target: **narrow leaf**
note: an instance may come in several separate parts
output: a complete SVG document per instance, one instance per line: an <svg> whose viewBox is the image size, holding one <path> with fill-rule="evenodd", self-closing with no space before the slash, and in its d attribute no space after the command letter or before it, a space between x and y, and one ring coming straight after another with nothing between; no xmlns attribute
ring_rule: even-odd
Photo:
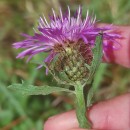
<svg viewBox="0 0 130 130"><path fill-rule="evenodd" d="M102 49L102 45L103 37L102 39L103 35L101 34L100 34L96 37L95 46L92 50L93 52L93 57L92 64L90 70L90 75L88 80L90 80L88 81L92 80L94 74L99 66L100 65L103 53Z"/></svg>
<svg viewBox="0 0 130 130"><path fill-rule="evenodd" d="M62 92L60 91L69 92L74 92L70 90L65 88L55 87L51 86L53 87L49 86L39 86L41 87L31 85L24 83L20 84L13 84L7 87L10 89L15 91L16 92L26 95L47 95L54 92Z"/></svg>
<svg viewBox="0 0 130 130"><path fill-rule="evenodd" d="M87 107L91 106L93 97L95 92L97 91L100 84L103 78L106 68L107 68L107 64L100 64L100 65L97 71L96 71L92 85L88 93L87 100Z"/></svg>

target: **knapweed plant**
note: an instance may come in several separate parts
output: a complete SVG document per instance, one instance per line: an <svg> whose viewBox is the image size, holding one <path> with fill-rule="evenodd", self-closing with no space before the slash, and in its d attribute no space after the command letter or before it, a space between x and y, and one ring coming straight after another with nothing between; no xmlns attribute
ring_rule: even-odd
<svg viewBox="0 0 130 130"><path fill-rule="evenodd" d="M43 86L39 87L26 84L28 83L16 84L11 85L8 87L24 94L32 95L36 95L40 94L44 95L49 94L53 92L57 92L62 91L69 92L75 95L76 113L80 128L91 128L91 122L87 119L86 114L86 108L91 105L91 100L93 95L94 75L100 64L102 60L102 55L105 54L105 50L111 47L115 48L115 44L118 44L116 40L120 38L120 35L114 32L112 25L102 27L98 27L96 17L92 16L89 16L89 13L87 11L85 19L82 18L82 10L80 6L72 17L68 6L68 10L64 15L60 8L58 17L52 8L53 15L49 17L50 21L48 22L44 16L39 18L38 25L34 30L34 35L32 36L23 33L25 40L19 42L13 43L13 47L17 49L20 48L26 49L19 54L18 54L17 58L23 58L28 55L28 61L35 55L43 52L48 54L48 56L40 62L39 68L44 66L46 69L46 74L50 73L57 80L59 84L63 84L68 87L63 87ZM85 102L84 93L84 88L88 84L92 85L87 95L87 102ZM69 86L73 87L75 89L69 89Z"/></svg>

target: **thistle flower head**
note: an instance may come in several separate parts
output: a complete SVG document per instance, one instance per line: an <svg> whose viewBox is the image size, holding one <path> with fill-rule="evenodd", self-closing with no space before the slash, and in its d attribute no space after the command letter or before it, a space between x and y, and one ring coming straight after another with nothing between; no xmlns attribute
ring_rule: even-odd
<svg viewBox="0 0 130 130"><path fill-rule="evenodd" d="M24 33L25 40L18 42L14 43L13 45L15 49L21 48L25 49L24 51L18 54L17 58L24 58L25 56L29 56L28 59L29 61L33 56L42 52L48 52L48 55L44 61L49 67L56 57L58 57L53 68L54 69L58 71L65 71L66 75L68 75L69 79L73 80L73 81L77 79L78 76L79 80L81 78L86 77L89 70L85 67L85 64L91 65L91 62L93 58L93 54L91 50L95 45L95 41L96 37L99 33L101 30L103 33L103 50L108 49L110 46L114 48L114 47L118 45L117 41L116 40L120 38L119 34L113 32L113 28L111 24L110 26L98 27L96 26L97 20L96 22L96 17L90 16L89 15L88 11L87 11L85 19L82 18L82 11L81 7L78 8L74 16L71 16L70 10L68 6L68 10L66 14L62 13L61 9L60 8L59 13L61 15L56 15L54 10L52 9L53 14L50 18L50 19L49 23L46 19L45 16L39 18L39 23L37 28L35 31L33 36L28 35ZM78 72L80 74L74 75ZM79 72L77 71L80 70Z"/></svg>

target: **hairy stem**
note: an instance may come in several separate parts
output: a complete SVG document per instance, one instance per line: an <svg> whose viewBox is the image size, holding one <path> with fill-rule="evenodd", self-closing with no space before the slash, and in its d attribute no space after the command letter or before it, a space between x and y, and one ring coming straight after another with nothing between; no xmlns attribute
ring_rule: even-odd
<svg viewBox="0 0 130 130"><path fill-rule="evenodd" d="M83 88L85 88L79 83L81 82L77 82L77 85L75 85L76 101L76 113L79 124L79 127L82 128L91 128L91 125L86 116L86 106L83 92Z"/></svg>

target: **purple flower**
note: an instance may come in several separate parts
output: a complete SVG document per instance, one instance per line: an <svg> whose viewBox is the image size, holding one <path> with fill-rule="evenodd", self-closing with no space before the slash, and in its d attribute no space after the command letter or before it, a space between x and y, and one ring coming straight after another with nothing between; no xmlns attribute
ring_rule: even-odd
<svg viewBox="0 0 130 130"><path fill-rule="evenodd" d="M40 53L43 52L47 52L48 54L47 58L43 61L49 64L50 64L54 57L59 53L65 48L71 44L78 43L81 41L85 44L83 46L84 50L87 46L92 47L94 46L96 37L102 30L103 34L103 44L104 52L105 54L105 49L108 49L109 47L118 48L116 47L120 45L119 44L116 40L122 37L119 34L114 32L114 27L113 29L112 25L102 27L98 27L96 26L97 20L96 22L96 17L91 17L87 11L86 15L86 19L82 19L82 12L81 7L78 8L75 14L75 16L71 16L70 12L70 8L68 6L68 9L67 13L63 15L61 9L59 10L61 15L57 16L56 15L53 9L52 10L53 14L50 18L50 22L48 22L44 16L39 18L39 24L33 36L27 35L28 34L23 34L23 35L26 39L22 41L14 43L13 45L15 49L21 48L25 49L25 50L18 54L17 58L24 58L25 56L29 56L28 61L35 55ZM87 49L91 54L91 50Z"/></svg>

